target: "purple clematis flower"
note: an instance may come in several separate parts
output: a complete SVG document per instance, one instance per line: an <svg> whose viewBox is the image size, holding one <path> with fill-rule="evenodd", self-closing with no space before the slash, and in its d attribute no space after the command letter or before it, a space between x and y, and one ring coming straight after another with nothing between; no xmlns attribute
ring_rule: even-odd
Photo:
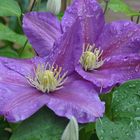
<svg viewBox="0 0 140 140"><path fill-rule="evenodd" d="M63 18L63 26L65 30L72 24L71 20L75 21L75 19L79 20L79 26L82 30L81 35L81 44L77 52L77 61L75 65L75 69L79 75L80 75L85 79L91 82L98 87L105 89L111 89L115 85L120 84L132 79L136 79L140 78L140 26L130 21L117 21L110 23L105 23L103 13L100 7L95 0L75 0L71 6L67 10Z"/></svg>
<svg viewBox="0 0 140 140"><path fill-rule="evenodd" d="M110 23L105 23L104 17L102 9L98 3L94 0L74 0L72 4L66 11L61 23L53 16L47 13L30 13L25 16L23 24L25 34L28 36L30 42L40 56L47 56L47 60L54 62L55 60L60 65L72 71L74 70L85 79L91 82L99 88L104 89L103 92L110 90L113 86L118 84L123 83L128 80L140 78L140 26L130 21L117 21ZM52 55L54 51L58 51L58 48L61 48L62 52ZM66 30L70 30L68 35L66 34ZM76 36L69 35L74 34L73 31L75 31ZM68 42L73 38L73 43ZM68 65L63 66L63 64L67 64ZM72 65L69 65L70 61ZM78 21L74 24L73 22ZM70 29L68 28L73 27Z"/></svg>
<svg viewBox="0 0 140 140"><path fill-rule="evenodd" d="M74 63L77 57L76 52L73 48L79 48L80 36L79 38L80 28L77 26L80 21L75 21L70 25L65 24L58 21L56 17L49 13L41 13L33 12L25 15L23 23L24 30L28 37L31 43L37 52L41 56L49 56L45 59L37 57L32 59L22 60L13 59L5 58L0 58L0 115L2 115L10 122L16 122L21 121L29 117L33 114L43 106L45 105L49 108L53 110L58 116L63 116L69 118L73 116L81 123L96 121L97 118L102 117L105 110L104 106L104 102L101 102L98 96L98 89L94 88L91 82L85 80L78 74L74 70Z"/></svg>
<svg viewBox="0 0 140 140"><path fill-rule="evenodd" d="M0 115L2 115L10 122L16 122L21 121L29 117L42 107L45 105L49 108L53 110L58 116L63 116L69 118L73 116L77 118L78 122L83 123L96 121L96 119L103 116L104 110L104 103L100 101L97 91L93 87L91 83L87 81L82 79L81 77L74 73L70 75L66 76L66 73L63 73L61 67L55 66L50 66L38 58L36 58L25 60L20 60L4 58L0 58L0 75L1 73L0 80Z"/></svg>

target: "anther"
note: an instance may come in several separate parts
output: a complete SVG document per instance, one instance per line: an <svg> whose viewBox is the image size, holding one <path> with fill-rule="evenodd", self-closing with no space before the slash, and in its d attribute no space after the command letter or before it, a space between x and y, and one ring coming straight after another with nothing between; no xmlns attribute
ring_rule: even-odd
<svg viewBox="0 0 140 140"><path fill-rule="evenodd" d="M95 45L89 45L85 46L84 44L83 49L83 51L81 56L80 59L80 63L85 71L89 71L100 68L103 64L104 62L101 58L103 51L99 49L101 48L95 48Z"/></svg>

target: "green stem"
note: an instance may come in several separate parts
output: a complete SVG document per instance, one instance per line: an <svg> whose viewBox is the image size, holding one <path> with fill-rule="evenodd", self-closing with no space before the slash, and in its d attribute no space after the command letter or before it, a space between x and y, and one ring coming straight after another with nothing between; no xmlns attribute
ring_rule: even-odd
<svg viewBox="0 0 140 140"><path fill-rule="evenodd" d="M103 14L104 12L104 16L106 12L107 11L109 2L111 0L105 0L105 4L106 2L105 7Z"/></svg>
<svg viewBox="0 0 140 140"><path fill-rule="evenodd" d="M132 15L131 17L131 21L134 21L134 17Z"/></svg>
<svg viewBox="0 0 140 140"><path fill-rule="evenodd" d="M28 43L28 39L27 38L19 54L20 57L25 48ZM28 12L32 11L36 3L36 0L34 0L30 9Z"/></svg>
<svg viewBox="0 0 140 140"><path fill-rule="evenodd" d="M19 54L20 57L25 48L28 42L27 38Z"/></svg>
<svg viewBox="0 0 140 140"><path fill-rule="evenodd" d="M137 19L136 23L138 24L140 20L140 16L138 16ZM140 14L140 11L139 12Z"/></svg>
<svg viewBox="0 0 140 140"><path fill-rule="evenodd" d="M18 20L18 22L20 26L21 28L22 26L21 16L17 18Z"/></svg>
<svg viewBox="0 0 140 140"><path fill-rule="evenodd" d="M32 5L29 11L29 12L32 11L36 3L36 0L34 0Z"/></svg>
<svg viewBox="0 0 140 140"><path fill-rule="evenodd" d="M41 0L38 0L36 6L37 11L39 11Z"/></svg>

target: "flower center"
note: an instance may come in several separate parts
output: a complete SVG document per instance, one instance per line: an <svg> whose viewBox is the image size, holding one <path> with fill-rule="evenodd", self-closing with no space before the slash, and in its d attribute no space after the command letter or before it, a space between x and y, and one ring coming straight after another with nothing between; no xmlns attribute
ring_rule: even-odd
<svg viewBox="0 0 140 140"><path fill-rule="evenodd" d="M36 88L44 93L47 93L58 90L59 89L63 88L63 85L67 78L66 79L67 72L63 74L61 74L62 70L62 67L58 67L57 65L54 69L54 66L51 66L47 64L48 65L41 64L40 63L34 71L35 75L36 76L28 76L27 79L30 85Z"/></svg>
<svg viewBox="0 0 140 140"><path fill-rule="evenodd" d="M83 49L83 52L80 58L80 63L85 71L90 71L96 69L97 69L103 65L104 61L101 59L100 58L103 52L103 51L98 48L95 48L95 45L91 46L93 45L87 45L86 48L84 45Z"/></svg>

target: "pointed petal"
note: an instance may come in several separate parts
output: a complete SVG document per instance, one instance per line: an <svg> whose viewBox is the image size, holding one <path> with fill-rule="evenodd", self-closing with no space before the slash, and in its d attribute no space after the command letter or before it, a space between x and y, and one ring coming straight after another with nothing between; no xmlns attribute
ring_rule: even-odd
<svg viewBox="0 0 140 140"><path fill-rule="evenodd" d="M27 85L26 79L20 74L18 73L12 72L9 68L5 67L5 63L9 62L15 59L4 58L0 57L0 82L5 83L5 84L8 83L12 83L18 85ZM23 61L21 59L21 64L20 62L19 67L21 66ZM29 68L27 67L24 68L27 70L26 68Z"/></svg>
<svg viewBox="0 0 140 140"><path fill-rule="evenodd" d="M16 72L20 74L25 77L26 76L28 76L34 74L34 69L38 64L46 62L45 61L44 59L39 57L34 57L36 58L28 59L8 59L8 58L3 61L4 66L5 66L11 70Z"/></svg>
<svg viewBox="0 0 140 140"><path fill-rule="evenodd" d="M104 19L103 12L100 6L96 1L97 0L74 0L72 4L66 11L62 20L62 27L64 32L70 27L72 26L75 21L79 18L81 22L83 32L82 33L83 38L85 43L89 44L87 43L93 44L98 37L101 32L102 29L104 25Z"/></svg>
<svg viewBox="0 0 140 140"><path fill-rule="evenodd" d="M47 103L47 97L43 95L45 94L40 93L34 88L31 87L28 83L26 79L21 73L25 74L25 69L29 71L29 67L26 67L30 64L28 60L26 61L20 60L22 61L12 59L4 58L0 58L0 115L3 115L8 121L13 122L17 122L25 119L29 117L40 108L45 104ZM9 62L7 61L14 63L15 61L15 70L13 70L5 66L5 62ZM24 71L18 71L21 66L24 66L24 69L21 69ZM16 68L18 68L17 71L16 73Z"/></svg>
<svg viewBox="0 0 140 140"><path fill-rule="evenodd" d="M100 101L100 100L97 93L93 88L92 84L82 79L76 79L75 76L73 79L69 79L70 81L60 90L55 92L55 93L48 95L50 96L50 100L47 105L49 108L53 110L56 114L60 116L64 116L70 119L73 115L77 120L78 122L83 123L96 121L97 118L102 117L105 110L104 103Z"/></svg>
<svg viewBox="0 0 140 140"><path fill-rule="evenodd" d="M24 120L29 117L42 107L43 105L47 103L48 99L47 100L47 96L45 96L45 94L40 93L35 89L31 87L27 87L23 86L15 85L11 83L3 84L1 81L0 83L0 115L2 115L10 122L18 122Z"/></svg>
<svg viewBox="0 0 140 140"><path fill-rule="evenodd" d="M105 58L109 56L117 55L121 54L125 54L140 53L140 26L132 22L128 21L117 21L106 25L103 30L101 36L100 36L96 45L96 46L102 48L104 52L103 53L103 58Z"/></svg>
<svg viewBox="0 0 140 140"><path fill-rule="evenodd" d="M79 56L79 51L81 54L82 48L80 52L80 50L81 46L79 45L81 44L80 37L80 31L78 26L80 25L77 24L79 21L76 22L67 30L68 31L64 33L59 40L56 45L52 52L47 59L49 63L54 63L62 67L65 73L66 71L70 73L74 71L74 63L78 60L76 59L80 57L76 57Z"/></svg>
<svg viewBox="0 0 140 140"><path fill-rule="evenodd" d="M50 13L42 12L32 12L25 14L25 15L23 19L23 29L33 47L36 51L41 57L44 56L48 55L52 48L56 40L60 37L61 33L61 28L60 23L56 17Z"/></svg>
<svg viewBox="0 0 140 140"><path fill-rule="evenodd" d="M140 78L140 54L131 54L129 55L119 55L106 58L104 65L99 69L91 72L86 72L82 69L80 65L76 67L76 71L81 75L87 80L92 82L93 83L97 86L99 87L106 88L111 87L117 84L123 83L129 80L138 79Z"/></svg>

